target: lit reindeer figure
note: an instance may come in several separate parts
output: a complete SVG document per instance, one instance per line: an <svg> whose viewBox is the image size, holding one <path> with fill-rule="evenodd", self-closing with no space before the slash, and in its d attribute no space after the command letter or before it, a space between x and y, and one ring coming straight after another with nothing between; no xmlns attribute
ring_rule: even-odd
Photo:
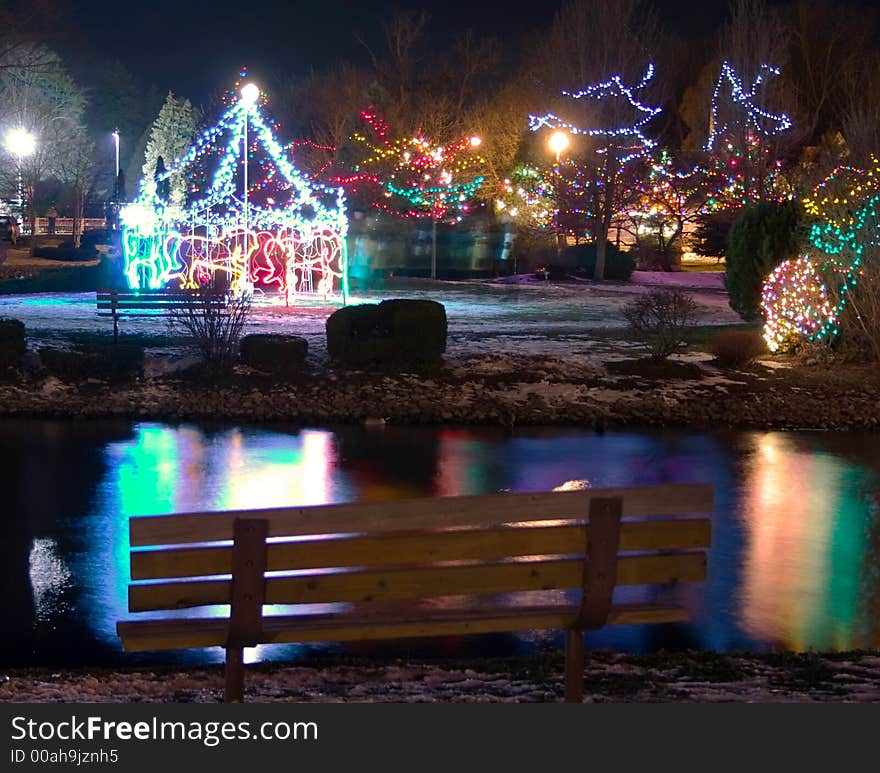
<svg viewBox="0 0 880 773"><path fill-rule="evenodd" d="M182 277L186 269L175 249L169 250L168 239L163 239L159 233L144 234L137 230L126 229L123 234L123 248L126 259L126 275L130 287L137 288L160 289L175 279Z"/></svg>
<svg viewBox="0 0 880 773"><path fill-rule="evenodd" d="M280 292L284 292L286 288L287 274L287 265L295 249L296 239L294 235L277 235L267 231L263 231L256 234L257 247L250 257L250 280L256 286L274 289Z"/></svg>
<svg viewBox="0 0 880 773"><path fill-rule="evenodd" d="M343 246L339 235L329 230L312 232L309 238L300 242L295 250L290 251L291 256L287 264L287 294L295 296L306 294L316 295L326 299L333 291L335 279L343 276L339 269Z"/></svg>
<svg viewBox="0 0 880 773"><path fill-rule="evenodd" d="M216 286L217 274L225 275L225 283L233 293L237 294L244 291L247 287L246 271L248 254L254 250L256 242L247 235L248 239L242 239L240 231L222 238L211 238L195 235L182 236L177 234L170 235L166 240L167 250L176 254L182 264L186 266L186 273L180 275L181 288L194 289ZM243 240L247 248L246 252L241 249Z"/></svg>

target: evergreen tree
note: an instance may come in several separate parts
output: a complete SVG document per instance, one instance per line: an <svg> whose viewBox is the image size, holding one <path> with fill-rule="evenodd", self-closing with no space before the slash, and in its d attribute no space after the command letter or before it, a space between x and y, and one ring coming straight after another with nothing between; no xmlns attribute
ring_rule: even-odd
<svg viewBox="0 0 880 773"><path fill-rule="evenodd" d="M155 172L158 158L168 159L168 167L176 159L185 154L194 140L196 132L196 121L194 109L188 99L176 98L170 91L150 132L150 138L146 149L143 176L146 185L155 185ZM170 175L169 179L170 203L176 206L184 206L186 198L187 180L183 172Z"/></svg>

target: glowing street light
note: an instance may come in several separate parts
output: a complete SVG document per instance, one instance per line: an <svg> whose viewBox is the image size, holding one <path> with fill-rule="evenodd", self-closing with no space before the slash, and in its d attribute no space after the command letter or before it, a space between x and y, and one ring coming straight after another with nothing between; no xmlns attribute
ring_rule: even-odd
<svg viewBox="0 0 880 773"><path fill-rule="evenodd" d="M7 134L5 140L6 149L17 158L18 188L18 198L19 214L23 221L24 211L24 198L22 178L22 160L36 152L36 137L24 128L13 128Z"/></svg>
<svg viewBox="0 0 880 773"><path fill-rule="evenodd" d="M560 159L561 153L565 151L569 146L570 142L568 135L562 131L556 131L549 137L548 144L550 150L556 154L556 162L558 163Z"/></svg>
<svg viewBox="0 0 880 773"><path fill-rule="evenodd" d="M562 131L556 131L549 137L548 144L549 149L555 154L557 166L558 166L562 152L569 147L570 141L568 134ZM557 173L554 177L554 191L556 199L557 209L556 213L557 247L557 258L561 257L564 239L562 232L560 220L560 193L561 189Z"/></svg>
<svg viewBox="0 0 880 773"><path fill-rule="evenodd" d="M260 93L259 87L252 82L248 82L240 90L242 101L248 104L252 104L256 102L259 97Z"/></svg>

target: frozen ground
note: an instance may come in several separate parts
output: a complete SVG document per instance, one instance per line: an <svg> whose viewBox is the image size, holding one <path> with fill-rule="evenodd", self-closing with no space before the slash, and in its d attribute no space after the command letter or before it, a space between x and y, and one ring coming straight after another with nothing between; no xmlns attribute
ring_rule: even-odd
<svg viewBox="0 0 880 773"><path fill-rule="evenodd" d="M710 653L661 653L641 657L598 652L588 655L585 672L587 702L815 703L819 702L880 703L880 657L869 652L827 656L808 654L727 655ZM456 663L397 661L388 663L342 662L305 666L265 664L250 668L246 682L247 702L559 702L563 694L562 660L557 654L522 662L478 659ZM0 672L0 702L25 703L104 702L215 703L222 699L222 671L217 667L185 670L167 669L152 671Z"/></svg>
<svg viewBox="0 0 880 773"><path fill-rule="evenodd" d="M674 283L687 289L698 305L699 323L709 325L734 324L740 320L728 305L719 273L669 274L636 271L633 283L604 283L598 286L588 282L560 283L529 281L511 283L396 280L381 292L354 295L352 303L374 302L387 298L430 298L444 303L449 321L449 357L507 352L529 355L569 356L594 354L608 343L594 336L595 331L626 327L620 309L633 298L657 285ZM59 334L86 331L109 331L111 320L96 316L94 293L0 296L0 316L16 317L25 323L32 339L47 343ZM280 332L306 337L312 353L319 356L325 350L324 323L335 307L308 305L286 308L258 298L246 332ZM167 332L167 319L157 316L126 318L120 325L124 332L162 334Z"/></svg>

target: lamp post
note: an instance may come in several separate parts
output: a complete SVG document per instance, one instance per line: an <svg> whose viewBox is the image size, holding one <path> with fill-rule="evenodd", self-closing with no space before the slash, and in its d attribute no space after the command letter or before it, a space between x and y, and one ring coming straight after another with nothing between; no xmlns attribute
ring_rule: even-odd
<svg viewBox="0 0 880 773"><path fill-rule="evenodd" d="M23 159L33 154L36 149L36 137L24 128L15 128L8 132L5 139L5 145L8 151L17 158L18 205L20 218L23 223L25 210L22 174L22 165Z"/></svg>
<svg viewBox="0 0 880 773"><path fill-rule="evenodd" d="M117 127L113 132L112 135L114 139L115 147L115 170L116 178L118 179L120 168L120 135Z"/></svg>
<svg viewBox="0 0 880 773"><path fill-rule="evenodd" d="M248 248L249 209L248 190L248 117L252 107L259 97L260 93L259 87L252 82L248 82L240 90L244 113L243 128L243 200L244 222L242 250L246 257L245 270L245 284L249 285L251 272L250 259Z"/></svg>
<svg viewBox="0 0 880 773"><path fill-rule="evenodd" d="M570 146L570 140L568 134L562 131L556 131L550 137L548 141L548 146L551 152L555 153L557 170L556 171L555 190L557 203L556 215L557 237L557 258L561 257L562 247L562 233L560 225L560 193L561 189L559 181L559 165L561 154Z"/></svg>

